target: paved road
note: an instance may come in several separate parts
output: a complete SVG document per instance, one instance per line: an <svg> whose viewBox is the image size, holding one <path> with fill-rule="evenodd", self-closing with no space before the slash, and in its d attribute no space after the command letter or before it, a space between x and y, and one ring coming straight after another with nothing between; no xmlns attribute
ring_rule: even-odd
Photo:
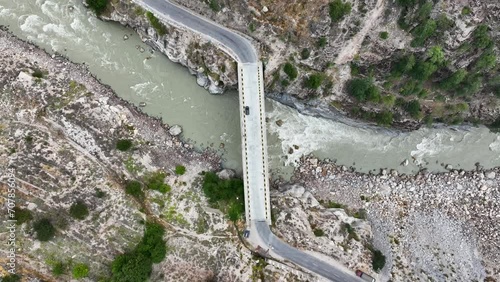
<svg viewBox="0 0 500 282"><path fill-rule="evenodd" d="M135 1L149 10L158 16L163 17L168 21L177 23L189 28L223 45L233 56L236 55L237 61L244 63L254 63L258 62L258 57L255 49L248 39L215 23L167 1L161 0L135 0Z"/></svg>
<svg viewBox="0 0 500 282"><path fill-rule="evenodd" d="M258 59L257 52L249 41L244 37L209 20L203 18L183 8L164 0L133 0L151 12L161 19L188 27L192 30L201 34L210 40L214 40L238 61L238 71L240 103L240 116L242 140L243 168L244 173L246 212L246 219L251 231L250 241L265 248L270 245L274 248L271 252L281 257L333 281L342 282L361 281L351 272L342 266L328 264L312 256L293 248L277 238L271 231L269 227L271 222L270 205L266 130L264 101L263 72L262 64ZM249 106L249 114L245 114L245 107Z"/></svg>

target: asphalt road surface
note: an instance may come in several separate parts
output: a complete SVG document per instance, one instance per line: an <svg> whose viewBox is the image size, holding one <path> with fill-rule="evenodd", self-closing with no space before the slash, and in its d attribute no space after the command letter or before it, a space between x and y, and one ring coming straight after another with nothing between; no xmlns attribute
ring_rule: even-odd
<svg viewBox="0 0 500 282"><path fill-rule="evenodd" d="M237 56L237 60L242 63L254 63L258 62L258 57L255 49L248 39L215 23L167 1L161 0L136 0L136 2L141 3L149 8L148 10L164 16L171 21L181 24L205 36L218 42L230 50L233 54Z"/></svg>

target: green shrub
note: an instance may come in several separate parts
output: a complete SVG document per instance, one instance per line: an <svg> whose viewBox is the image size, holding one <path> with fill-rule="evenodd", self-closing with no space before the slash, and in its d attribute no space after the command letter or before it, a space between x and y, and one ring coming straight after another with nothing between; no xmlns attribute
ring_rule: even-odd
<svg viewBox="0 0 500 282"><path fill-rule="evenodd" d="M409 113L411 117L418 119L420 116L421 112L421 108L420 104L418 100L412 100L408 102L407 102L405 106L405 110Z"/></svg>
<svg viewBox="0 0 500 282"><path fill-rule="evenodd" d="M30 210L26 209L22 209L18 207L14 207L14 220L16 220L16 224L19 225L20 225L33 219L33 217Z"/></svg>
<svg viewBox="0 0 500 282"><path fill-rule="evenodd" d="M304 86L311 89L316 89L320 87L322 83L324 78L323 74L317 73L315 73L310 75L304 79Z"/></svg>
<svg viewBox="0 0 500 282"><path fill-rule="evenodd" d="M33 77L38 78L43 78L44 76L44 72L41 70L37 68L37 69L34 70L32 74Z"/></svg>
<svg viewBox="0 0 500 282"><path fill-rule="evenodd" d="M290 81L286 79L283 79L281 82L281 86L284 87L286 87L290 85Z"/></svg>
<svg viewBox="0 0 500 282"><path fill-rule="evenodd" d="M95 188L95 196L98 198L104 198L106 196L106 192L105 192L98 188Z"/></svg>
<svg viewBox="0 0 500 282"><path fill-rule="evenodd" d="M75 203L72 204L70 208L70 215L74 218L81 220L85 219L88 215L89 213L87 205L82 201L81 202L80 200Z"/></svg>
<svg viewBox="0 0 500 282"><path fill-rule="evenodd" d="M322 48L326 46L327 44L327 38L325 37L320 37L316 44L318 48Z"/></svg>
<svg viewBox="0 0 500 282"><path fill-rule="evenodd" d="M456 89L457 94L461 96L471 96L478 92L480 90L482 83L482 78L480 75L474 74L469 74L468 73L462 82Z"/></svg>
<svg viewBox="0 0 500 282"><path fill-rule="evenodd" d="M93 10L97 15L100 15L106 8L108 4L108 0L88 0L86 1L89 6L89 8Z"/></svg>
<svg viewBox="0 0 500 282"><path fill-rule="evenodd" d="M310 53L309 49L305 48L303 50L302 48L301 54L301 58L304 60L309 58L310 57Z"/></svg>
<svg viewBox="0 0 500 282"><path fill-rule="evenodd" d="M431 75L438 70L438 66L430 62L422 61L417 61L417 62L413 68L412 67L411 73L412 77L420 81L424 81L428 80Z"/></svg>
<svg viewBox="0 0 500 282"><path fill-rule="evenodd" d="M414 6L417 2L417 0L397 0L397 3L402 6L406 7L410 7Z"/></svg>
<svg viewBox="0 0 500 282"><path fill-rule="evenodd" d="M185 167L181 165L177 165L175 169L175 173L178 175L183 175L185 173L186 169Z"/></svg>
<svg viewBox="0 0 500 282"><path fill-rule="evenodd" d="M66 269L66 265L62 262L57 262L53 265L52 270L52 274L57 277L57 276L63 275Z"/></svg>
<svg viewBox="0 0 500 282"><path fill-rule="evenodd" d="M441 46L434 46L430 48L427 53L428 58L429 59L427 60L435 65L442 65L445 61L445 56Z"/></svg>
<svg viewBox="0 0 500 282"><path fill-rule="evenodd" d="M387 107L391 108L395 105L396 97L393 95L384 95L386 96L382 96L381 99L382 103Z"/></svg>
<svg viewBox="0 0 500 282"><path fill-rule="evenodd" d="M36 233L36 238L40 241L48 241L54 237L55 233L55 229L52 224L50 220L45 218L42 218L33 225L34 229Z"/></svg>
<svg viewBox="0 0 500 282"><path fill-rule="evenodd" d="M387 31L384 31L379 33L379 37L384 40L386 40L388 38L389 34Z"/></svg>
<svg viewBox="0 0 500 282"><path fill-rule="evenodd" d="M384 110L376 114L375 121L380 125L391 125L393 121L393 113L389 111Z"/></svg>
<svg viewBox="0 0 500 282"><path fill-rule="evenodd" d="M433 36L437 28L437 23L433 20L429 19L415 28L413 33L415 37L412 41L411 44L412 47L416 47L423 46L426 40L432 36Z"/></svg>
<svg viewBox="0 0 500 282"><path fill-rule="evenodd" d="M165 258L167 249L163 239L164 233L164 228L159 224L147 222L145 231L142 240L133 251L117 256L113 261L111 266L112 276L111 281L114 282L128 281L135 282L139 282L146 281L150 275L152 270L152 264L161 262Z"/></svg>
<svg viewBox="0 0 500 282"><path fill-rule="evenodd" d="M471 7L466 6L464 7L463 8L461 12L462 15L468 15L473 11L469 8Z"/></svg>
<svg viewBox="0 0 500 282"><path fill-rule="evenodd" d="M460 69L447 78L443 80L439 83L439 85L442 89L447 90L453 89L457 87L465 78L467 75L467 71L463 69Z"/></svg>
<svg viewBox="0 0 500 282"><path fill-rule="evenodd" d="M437 29L442 32L444 32L450 29L455 26L455 22L447 17L445 14L440 14L437 19L436 24L437 22Z"/></svg>
<svg viewBox="0 0 500 282"><path fill-rule="evenodd" d="M474 31L472 37L473 35L473 43L476 48L483 49L488 47L492 45L494 43L493 42L490 36L489 37L488 26L483 24L477 27Z"/></svg>
<svg viewBox="0 0 500 282"><path fill-rule="evenodd" d="M204 174L203 187L203 191L208 200L209 203L212 207L220 209L227 213L230 220L234 220L241 217L244 213L244 185L242 179L220 179L214 172L208 172Z"/></svg>
<svg viewBox="0 0 500 282"><path fill-rule="evenodd" d="M394 76L399 77L404 74L408 73L412 70L416 63L415 55L411 54L400 59L392 66L391 74Z"/></svg>
<svg viewBox="0 0 500 282"><path fill-rule="evenodd" d="M372 83L369 79L356 78L350 80L347 84L347 92L359 101L364 101L379 102L381 98L379 89L374 85Z"/></svg>
<svg viewBox="0 0 500 282"><path fill-rule="evenodd" d="M210 8L215 12L219 12L221 10L221 6L218 1L219 0L210 0L209 5Z"/></svg>
<svg viewBox="0 0 500 282"><path fill-rule="evenodd" d="M120 150L121 151L125 151L129 150L132 146L133 144L131 140L127 139L120 139L122 140L118 140L116 144L116 149Z"/></svg>
<svg viewBox="0 0 500 282"><path fill-rule="evenodd" d="M297 78L298 74L297 68L292 64L288 62L284 65L284 72L286 73L290 80L292 80L292 81Z"/></svg>
<svg viewBox="0 0 500 282"><path fill-rule="evenodd" d="M82 278L87 277L89 272L89 268L86 264L80 263L74 266L72 271L72 275L74 279L78 279Z"/></svg>
<svg viewBox="0 0 500 282"><path fill-rule="evenodd" d="M372 266L373 270L377 272L382 269L385 265L386 261L386 258L381 251L377 250L373 250L372 253Z"/></svg>
<svg viewBox="0 0 500 282"><path fill-rule="evenodd" d="M344 2L340 0L335 0L329 3L329 14L332 21L333 22L339 22L343 17L351 12L351 4L347 2Z"/></svg>
<svg viewBox="0 0 500 282"><path fill-rule="evenodd" d="M428 19L432 10L433 6L431 2L426 2L422 5L421 5L417 12L417 20L421 22L422 22Z"/></svg>
<svg viewBox="0 0 500 282"><path fill-rule="evenodd" d="M484 52L479 58L475 64L474 69L478 71L487 71L495 67L497 59L496 55L492 52Z"/></svg>
<svg viewBox="0 0 500 282"><path fill-rule="evenodd" d="M152 27L155 29L159 36L162 36L168 33L168 31L166 27L159 19L154 16L154 14L148 11L146 14L147 17Z"/></svg>
<svg viewBox="0 0 500 282"><path fill-rule="evenodd" d="M162 171L158 171L154 173L151 173L146 179L146 187L149 189L158 191L164 194L170 191L172 189L171 188L168 184L164 183L164 180L166 176L165 173L161 172ZM136 189L138 188L133 188Z"/></svg>
<svg viewBox="0 0 500 282"><path fill-rule="evenodd" d="M256 29L256 27L254 23L252 21L248 26L248 28L250 32L254 32Z"/></svg>
<svg viewBox="0 0 500 282"><path fill-rule="evenodd" d="M142 190L142 186L140 182L133 180L129 181L128 181L125 188L126 193L135 197L136 198L141 199L144 197L144 193Z"/></svg>
<svg viewBox="0 0 500 282"><path fill-rule="evenodd" d="M317 228L313 230L314 235L318 237L324 236L324 231L321 229Z"/></svg>
<svg viewBox="0 0 500 282"><path fill-rule="evenodd" d="M0 281L5 282L17 282L21 281L21 277L19 275L15 274L10 274L6 276Z"/></svg>

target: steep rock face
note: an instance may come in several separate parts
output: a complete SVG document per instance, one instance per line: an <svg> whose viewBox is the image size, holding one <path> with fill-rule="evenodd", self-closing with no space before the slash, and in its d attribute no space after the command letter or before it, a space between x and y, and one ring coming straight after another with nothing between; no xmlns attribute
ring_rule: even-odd
<svg viewBox="0 0 500 282"><path fill-rule="evenodd" d="M131 27L138 33L142 40L166 55L172 61L187 67L191 73L197 77L197 83L208 90L211 94L222 94L226 88L234 88L237 84L237 75L235 63L230 57L205 39L191 31L170 25L166 23L162 23L160 28L153 26L148 18L147 12L137 5L128 1L113 1L107 11L100 16L103 20L120 22L120 24Z"/></svg>

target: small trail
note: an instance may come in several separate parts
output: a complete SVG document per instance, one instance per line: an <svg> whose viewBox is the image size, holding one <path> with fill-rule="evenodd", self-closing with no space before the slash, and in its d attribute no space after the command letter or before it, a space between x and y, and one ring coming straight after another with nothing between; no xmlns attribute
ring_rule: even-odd
<svg viewBox="0 0 500 282"><path fill-rule="evenodd" d="M367 34L373 27L377 22L380 16L383 12L386 4L386 0L378 0L375 6L375 8L368 17L364 20L364 25L360 31L343 47L336 59L335 62L336 65L341 65L346 63L352 60L355 54L357 54L363 41Z"/></svg>

